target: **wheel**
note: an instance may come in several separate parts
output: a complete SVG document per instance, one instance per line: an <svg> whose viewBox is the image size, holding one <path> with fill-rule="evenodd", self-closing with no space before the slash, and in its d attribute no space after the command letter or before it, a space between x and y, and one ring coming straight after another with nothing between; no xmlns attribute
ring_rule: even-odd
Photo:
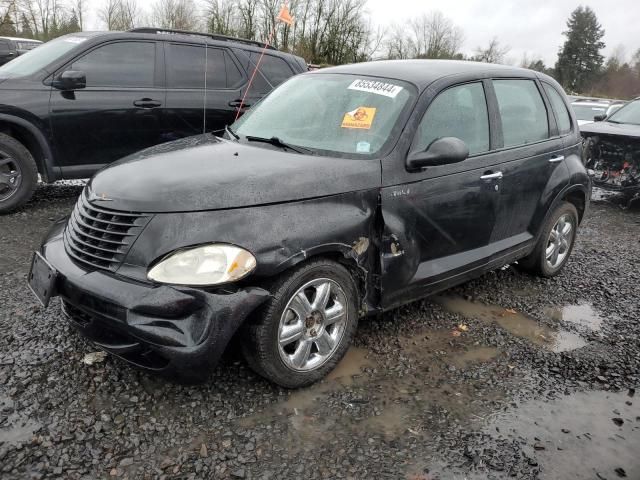
<svg viewBox="0 0 640 480"><path fill-rule="evenodd" d="M15 209L28 201L31 197L37 185L37 166L30 152L19 142L12 137L8 135L0 133L0 213L5 213Z"/></svg>
<svg viewBox="0 0 640 480"><path fill-rule="evenodd" d="M530 255L518 261L518 265L524 269L544 277L552 277L558 274L567 262L572 252L576 236L578 224L578 214L575 206L567 202L562 202L552 213L545 224L535 249Z"/></svg>
<svg viewBox="0 0 640 480"><path fill-rule="evenodd" d="M336 366L348 349L357 327L357 289L349 272L338 263L326 260L316 260L278 278L270 288L273 296L260 310L256 318L246 326L241 340L243 353L250 367L260 375L275 383L288 388L297 388L311 384L321 379Z"/></svg>

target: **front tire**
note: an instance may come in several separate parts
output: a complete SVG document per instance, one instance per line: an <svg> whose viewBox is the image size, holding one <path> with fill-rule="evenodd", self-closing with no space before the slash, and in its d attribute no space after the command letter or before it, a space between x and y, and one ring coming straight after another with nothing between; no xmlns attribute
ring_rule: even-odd
<svg viewBox="0 0 640 480"><path fill-rule="evenodd" d="M343 357L350 345L357 327L357 289L349 272L340 264L327 260L317 260L302 266L278 278L271 287L272 297L258 313L257 318L245 327L242 342L243 353L250 367L257 373L271 381L286 388L298 388L317 382L328 374Z"/></svg>
<svg viewBox="0 0 640 480"><path fill-rule="evenodd" d="M31 154L27 148L11 136L0 133L0 214L9 212L19 207L28 201L33 194L37 185L37 177L38 173L36 164Z"/></svg>
<svg viewBox="0 0 640 480"><path fill-rule="evenodd" d="M552 213L547 220L533 252L526 257L518 261L518 265L523 269L540 276L549 278L558 274L566 264L573 250L579 221L578 213L574 205L568 202L562 202Z"/></svg>

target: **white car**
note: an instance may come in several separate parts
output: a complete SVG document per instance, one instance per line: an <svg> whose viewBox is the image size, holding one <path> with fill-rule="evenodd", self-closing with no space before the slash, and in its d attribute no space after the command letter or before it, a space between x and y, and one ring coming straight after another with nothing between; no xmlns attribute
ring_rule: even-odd
<svg viewBox="0 0 640 480"><path fill-rule="evenodd" d="M571 104L576 116L579 127L580 126L594 122L594 117L600 115L607 115L607 111L612 104L609 102L605 102L578 100Z"/></svg>

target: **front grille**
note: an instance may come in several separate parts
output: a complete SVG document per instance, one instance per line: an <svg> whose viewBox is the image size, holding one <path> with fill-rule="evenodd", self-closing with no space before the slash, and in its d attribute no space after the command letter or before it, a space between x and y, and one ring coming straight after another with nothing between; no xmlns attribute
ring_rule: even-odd
<svg viewBox="0 0 640 480"><path fill-rule="evenodd" d="M149 220L150 216L141 213L118 211L90 204L86 197L86 188L80 196L71 215L64 232L64 243L66 251L72 259L83 266L114 271L120 266L131 246Z"/></svg>

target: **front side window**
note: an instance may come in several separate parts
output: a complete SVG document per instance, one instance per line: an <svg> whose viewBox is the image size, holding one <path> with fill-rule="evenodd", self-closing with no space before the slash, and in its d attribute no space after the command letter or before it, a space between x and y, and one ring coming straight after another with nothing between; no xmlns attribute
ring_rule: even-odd
<svg viewBox="0 0 640 480"><path fill-rule="evenodd" d="M488 151L490 147L489 120L484 89L481 83L471 83L450 88L439 94L430 104L418 128L412 151L425 151L434 140L444 137L456 137L465 142L471 155Z"/></svg>
<svg viewBox="0 0 640 480"><path fill-rule="evenodd" d="M517 80L497 80L493 81L502 123L502 127L505 147L511 147L529 144L549 138L549 131L547 111L542 98L534 80L519 79Z"/></svg>
<svg viewBox="0 0 640 480"><path fill-rule="evenodd" d="M607 108L603 105L582 105L575 103L572 106L577 119L583 121L593 122L595 116L606 114Z"/></svg>
<svg viewBox="0 0 640 480"><path fill-rule="evenodd" d="M362 77L340 74L323 74L319 73L293 77L275 90L236 122L233 127L239 135L266 138L276 137L287 143L340 156L355 157L374 154L399 134L400 128L396 128L401 114L408 106L415 93L414 87L400 80Z"/></svg>
<svg viewBox="0 0 640 480"><path fill-rule="evenodd" d="M74 61L66 70L84 71L87 81L87 87L152 87L154 83L155 61L155 44L151 42L116 42L99 47Z"/></svg>
<svg viewBox="0 0 640 480"><path fill-rule="evenodd" d="M614 113L611 116L608 121L615 123L623 123L636 125L640 125L640 100L635 100L625 105Z"/></svg>
<svg viewBox="0 0 640 480"><path fill-rule="evenodd" d="M561 96L555 88L545 83L544 86L546 92L548 96L555 114L558 125L558 130L561 135L571 132L571 123L570 116L564 101Z"/></svg>
<svg viewBox="0 0 640 480"><path fill-rule="evenodd" d="M39 71L58 59L72 49L76 47L87 39L87 37L72 35L67 35L47 42L39 46L20 56L9 63L0 67L0 78L27 76Z"/></svg>

